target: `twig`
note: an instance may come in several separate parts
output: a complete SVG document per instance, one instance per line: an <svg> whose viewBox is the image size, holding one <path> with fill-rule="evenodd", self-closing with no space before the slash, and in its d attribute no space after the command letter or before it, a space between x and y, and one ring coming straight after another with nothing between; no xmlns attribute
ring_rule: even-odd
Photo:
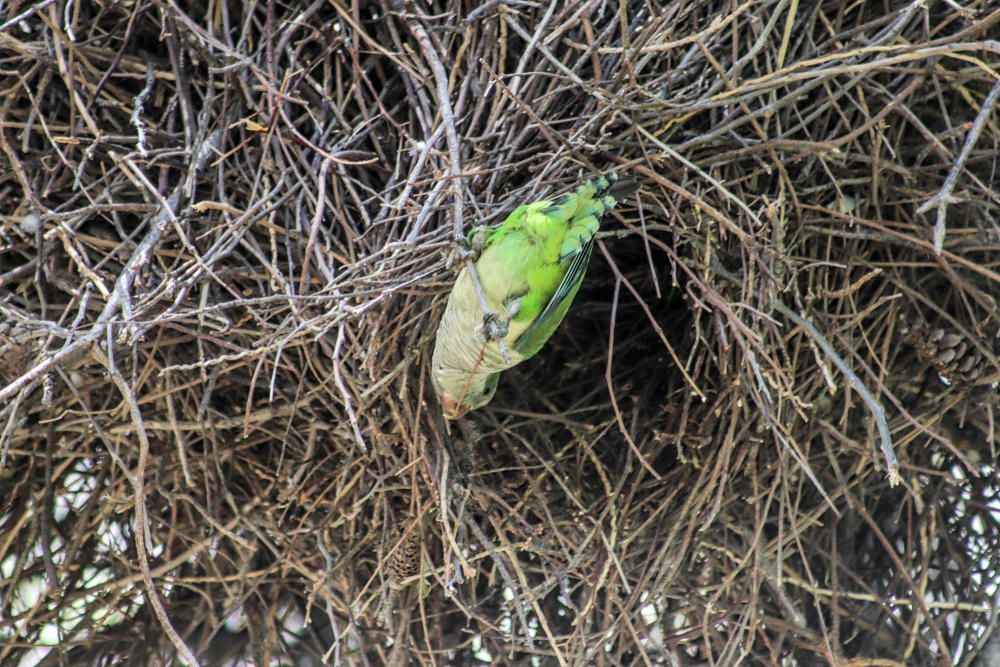
<svg viewBox="0 0 1000 667"><path fill-rule="evenodd" d="M891 435L883 407L874 397L861 380L837 353L832 346L817 328L806 318L796 313L775 298L773 304L774 308L803 328L820 346L835 365L841 370L848 382L859 394L868 407L875 419L881 442L882 451L887 465L889 482L891 486L895 486L901 481L898 462L893 447Z"/></svg>
<svg viewBox="0 0 1000 667"><path fill-rule="evenodd" d="M985 100L967 136L962 149L939 192L919 207L916 212L923 214L933 209L937 209L936 221L933 234L933 247L936 254L940 255L943 249L943 245L946 232L946 215L948 205L962 201L952 195L959 176L992 112L1000 95L1000 79L998 79Z"/></svg>
<svg viewBox="0 0 1000 667"><path fill-rule="evenodd" d="M449 95L448 76L429 35L418 20L411 20L406 23L417 39L425 58L433 71L435 82L435 90L439 108L445 128L450 160L448 175L453 194L453 237L458 240L463 238L462 230L464 222L463 215L463 193L461 177L462 173L460 145L456 128L454 114Z"/></svg>
<svg viewBox="0 0 1000 667"><path fill-rule="evenodd" d="M805 317L793 311L775 297L772 301L774 309L790 319L806 331L824 351L833 363L841 370L848 382L860 395L875 419L880 436L882 450L886 460L890 485L894 486L901 481L898 470L898 462L893 448L891 435L885 415L884 409L858 377L817 328ZM739 286L741 282L736 276L717 264L712 264L712 271Z"/></svg>
<svg viewBox="0 0 1000 667"><path fill-rule="evenodd" d="M342 376L340 352L344 339L345 325L341 324L338 328L338 332L332 358L335 383L342 396L344 407L347 412L352 431L356 442L363 453L367 455L369 451L360 430L358 417L353 407L352 400Z"/></svg>
<svg viewBox="0 0 1000 667"><path fill-rule="evenodd" d="M478 272L474 262L470 262L466 267L468 271L479 301L480 306L483 313L483 328L484 338L488 343L495 340L505 362L509 364L513 363L508 347L503 337L507 334L503 330L507 327L506 323L498 325L500 315L490 310L486 296L478 276Z"/></svg>
<svg viewBox="0 0 1000 667"><path fill-rule="evenodd" d="M137 138L137 148L141 157L146 157L148 154L146 143L147 139L145 123L142 118L143 108L146 100L152 89L155 79L155 70L152 62L148 62L144 87L135 98L134 103L134 108L131 117L131 123L136 130Z"/></svg>
<svg viewBox="0 0 1000 667"><path fill-rule="evenodd" d="M196 666L200 664L193 653L174 628L158 594L150 569L146 542L152 543L146 509L144 482L150 447L148 436L144 428L142 415L136 398L124 377L110 362L110 354L106 359L106 365L112 381L117 387L128 407L139 443L138 458L134 474L127 475L133 487L134 503L134 542L142 579L149 602L162 628L183 659L190 665Z"/></svg>
<svg viewBox="0 0 1000 667"><path fill-rule="evenodd" d="M20 14L11 18L0 25L0 32L3 32L16 25L30 18L35 14L53 4L56 0L44 0L33 5ZM14 5L15 8L21 5Z"/></svg>
<svg viewBox="0 0 1000 667"><path fill-rule="evenodd" d="M661 480L661 475L653 468L634 441L624 423L618 403L614 388L612 372L613 368L614 344L616 319L620 289L623 279L619 276L615 282L612 304L607 357L605 368L605 378L610 399L618 427L630 448L644 469L652 475L654 479Z"/></svg>
<svg viewBox="0 0 1000 667"><path fill-rule="evenodd" d="M486 551L491 557L506 586L515 594L523 589L510 573L497 548L476 522L473 516L468 513L462 513L462 520L471 530ZM528 645L532 642L531 633L531 628L524 610L521 605L521 595L516 595L512 603L520 622L522 632ZM442 511L447 511L444 507Z"/></svg>

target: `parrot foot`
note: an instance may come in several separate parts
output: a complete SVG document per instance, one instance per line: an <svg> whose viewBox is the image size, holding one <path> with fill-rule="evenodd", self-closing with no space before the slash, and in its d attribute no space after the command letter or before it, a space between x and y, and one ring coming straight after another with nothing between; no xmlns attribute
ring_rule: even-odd
<svg viewBox="0 0 1000 667"><path fill-rule="evenodd" d="M468 235L467 242L472 252L476 254L477 258L485 246L488 237L491 230L489 227L480 225L473 228Z"/></svg>
<svg viewBox="0 0 1000 667"><path fill-rule="evenodd" d="M509 332L509 325L511 320L517 316L520 311L520 301L513 301L507 308L503 316L492 312L485 312L483 320L483 330L486 336L489 341L505 338Z"/></svg>
<svg viewBox="0 0 1000 667"><path fill-rule="evenodd" d="M473 262L477 261L485 245L490 229L485 226L477 226L470 231L467 237L456 240L449 254L446 264L448 268L458 265L462 265L469 261Z"/></svg>
<svg viewBox="0 0 1000 667"><path fill-rule="evenodd" d="M483 315L483 324L481 330L487 342L496 341L503 358L507 364L513 364L512 359L504 338L509 331L510 316L503 319L490 309L481 283L475 263L469 265L469 276L476 292Z"/></svg>
<svg viewBox="0 0 1000 667"><path fill-rule="evenodd" d="M492 312L485 312L483 319L483 332L487 341L497 341L498 347L505 362L509 364L513 363L505 340L503 339L508 335L510 321L517 315L520 310L520 302L513 302L508 307L503 316Z"/></svg>
<svg viewBox="0 0 1000 667"><path fill-rule="evenodd" d="M475 261L479 254L474 252L463 242L457 242L449 251L446 258L446 266L449 270L456 266L462 266L470 261Z"/></svg>
<svg viewBox="0 0 1000 667"><path fill-rule="evenodd" d="M485 336L488 341L498 340L506 337L509 331L509 318L502 317L496 313L489 312L484 315L483 320L483 329Z"/></svg>

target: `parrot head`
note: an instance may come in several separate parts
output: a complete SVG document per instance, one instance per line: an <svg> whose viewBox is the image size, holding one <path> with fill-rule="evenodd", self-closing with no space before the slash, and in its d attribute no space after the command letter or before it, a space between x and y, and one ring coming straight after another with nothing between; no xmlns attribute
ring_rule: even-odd
<svg viewBox="0 0 1000 667"><path fill-rule="evenodd" d="M496 391L500 373L498 372L487 375L462 373L455 370L443 367L435 367L431 377L437 394L441 398L443 415L447 419L457 419L469 412L485 405L491 401Z"/></svg>

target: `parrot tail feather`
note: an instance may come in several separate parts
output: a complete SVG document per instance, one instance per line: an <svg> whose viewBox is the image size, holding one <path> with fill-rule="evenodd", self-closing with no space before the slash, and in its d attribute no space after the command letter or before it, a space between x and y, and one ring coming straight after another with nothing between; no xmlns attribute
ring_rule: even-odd
<svg viewBox="0 0 1000 667"><path fill-rule="evenodd" d="M596 198L602 199L605 197L610 197L614 199L616 203L621 201L639 189L639 183L633 179L621 179L615 172L611 172L595 181L598 187Z"/></svg>

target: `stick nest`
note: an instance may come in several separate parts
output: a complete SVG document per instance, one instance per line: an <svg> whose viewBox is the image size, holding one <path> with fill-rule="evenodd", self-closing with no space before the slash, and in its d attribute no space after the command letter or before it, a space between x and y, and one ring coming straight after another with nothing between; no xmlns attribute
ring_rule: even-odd
<svg viewBox="0 0 1000 667"><path fill-rule="evenodd" d="M911 665L997 663L1000 506L997 462L1000 200L994 188L1000 163L998 10L989 2L800 3L788 0L546 3L522 2L59 2L6 3L0 17L0 472L0 663L25 664L419 664ZM427 376L434 331L456 269L456 241L475 224L496 224L518 204L562 192L609 169L640 181L642 189L607 217L584 285L564 325L536 358L504 374L492 405L446 426Z"/></svg>

